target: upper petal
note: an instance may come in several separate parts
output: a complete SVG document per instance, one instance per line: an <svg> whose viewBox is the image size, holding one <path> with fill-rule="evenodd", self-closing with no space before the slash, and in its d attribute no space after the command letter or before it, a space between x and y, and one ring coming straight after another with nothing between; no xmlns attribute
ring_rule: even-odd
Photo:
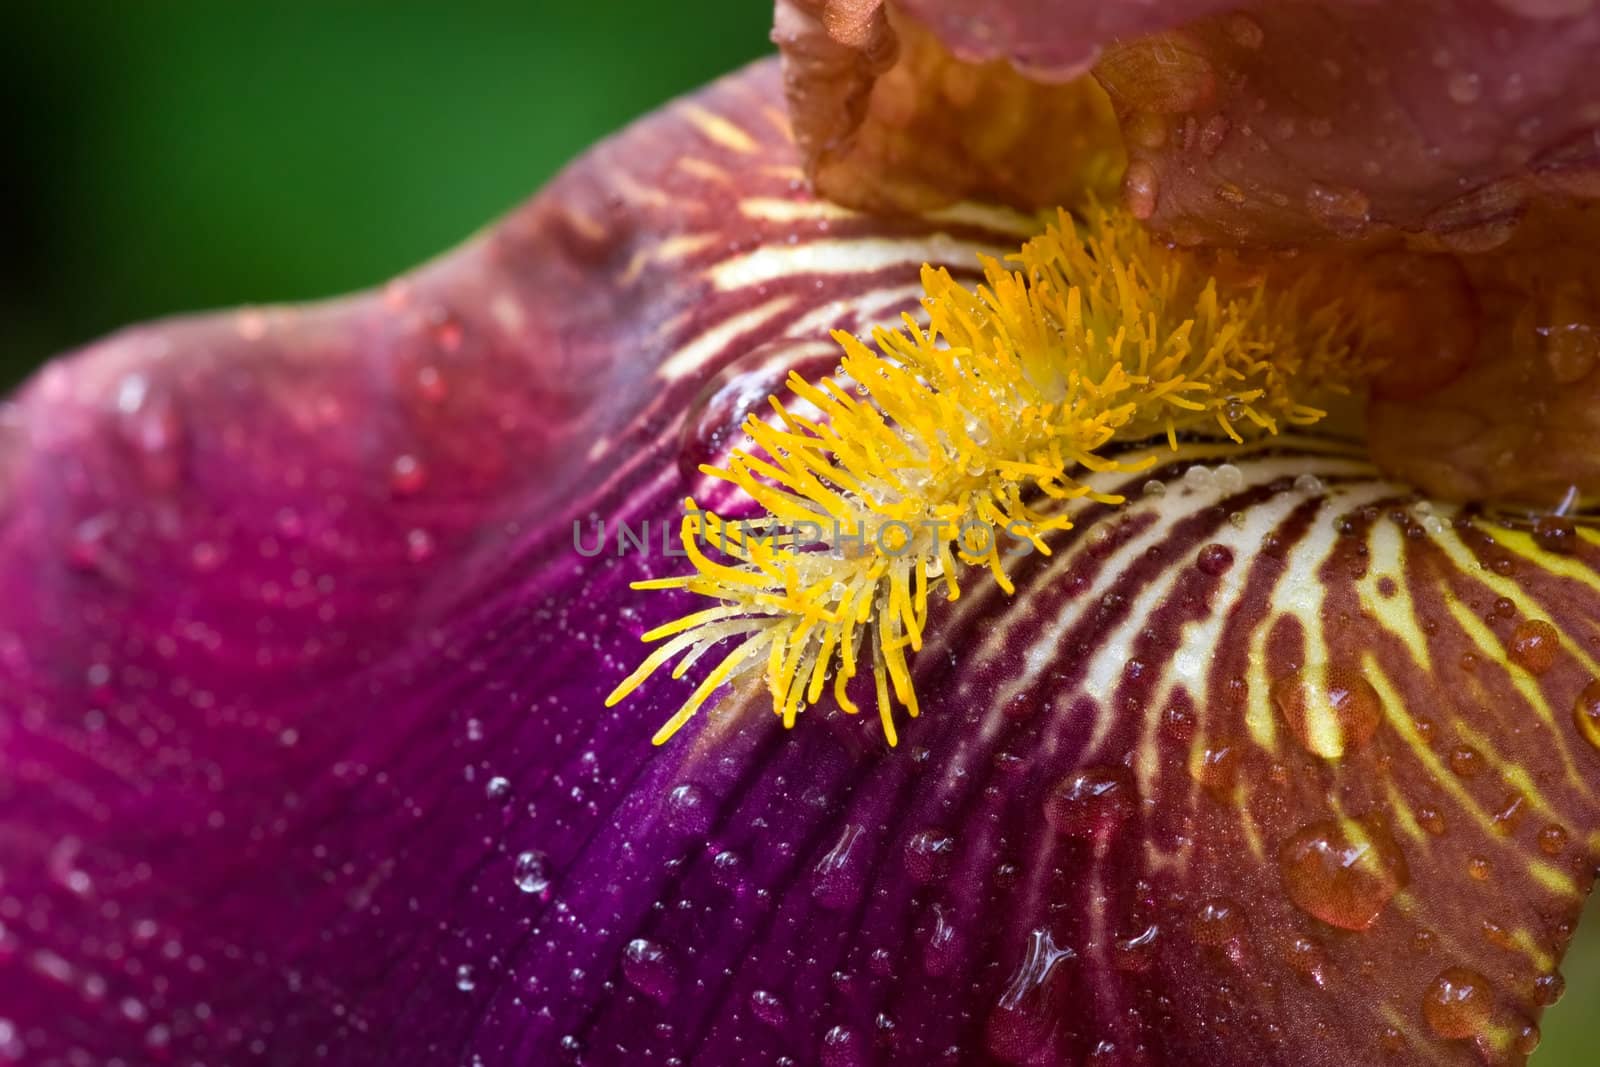
<svg viewBox="0 0 1600 1067"><path fill-rule="evenodd" d="M1066 105L1061 83L1093 64L1123 123L1131 159L1125 189L1131 207L1180 240L1282 244L1398 231L1473 252L1500 243L1532 200L1593 197L1598 116L1586 65L1600 31L1600 13L1591 4L1464 0L1447 3L1319 3L1236 5L1194 0L1147 5L1026 0L972 7L938 0L862 3L853 0L782 0L774 36L785 52L789 99L809 168L823 193L854 205L914 207L979 192L1032 206L1064 202L1073 186L1073 133L1085 121Z"/></svg>

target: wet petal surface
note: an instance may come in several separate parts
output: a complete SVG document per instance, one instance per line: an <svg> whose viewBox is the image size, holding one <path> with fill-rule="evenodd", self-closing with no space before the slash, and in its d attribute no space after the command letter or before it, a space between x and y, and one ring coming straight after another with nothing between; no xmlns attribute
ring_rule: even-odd
<svg viewBox="0 0 1600 1067"><path fill-rule="evenodd" d="M382 293L304 312L266 311L140 328L45 373L5 414L0 713L0 978L9 989L0 1052L27 1063L732 1062L1296 1063L1517 1061L1525 1052L1595 863L1597 543L1584 529L1553 539L1426 507L1343 448L1293 443L1251 454L1163 453L1122 510L1089 510L1053 556L1022 560L1015 599L983 587L944 609L915 665L926 711L890 754L870 721L822 710L784 734L755 699L736 701L664 751L647 739L683 695L667 678L611 713L599 701L637 658L646 619L628 581L684 567L660 549L686 492L718 502L694 471L791 369L831 366L828 326L859 330L913 304L924 259L972 273L975 251L1013 247L1029 227L1013 215L971 208L889 222L853 216L805 194L768 66L676 106L598 150L478 242ZM649 548L617 553L617 527L648 523Z"/></svg>
<svg viewBox="0 0 1600 1067"><path fill-rule="evenodd" d="M788 90L809 165L824 193L854 204L910 206L981 193L1035 206L1061 202L1070 177L1072 116L1064 109L1062 82L1090 67L1112 95L1132 159L1124 189L1131 206L1179 241L1284 244L1404 232L1454 250L1481 251L1504 241L1533 200L1593 197L1599 113L1586 66L1600 32L1600 13L1587 1L1548 3L1474 1L1231 5L1192 0L1155 4L1062 3L1027 0L973 7L939 0L868 3L851 0L789 0L780 6L776 40L786 53Z"/></svg>

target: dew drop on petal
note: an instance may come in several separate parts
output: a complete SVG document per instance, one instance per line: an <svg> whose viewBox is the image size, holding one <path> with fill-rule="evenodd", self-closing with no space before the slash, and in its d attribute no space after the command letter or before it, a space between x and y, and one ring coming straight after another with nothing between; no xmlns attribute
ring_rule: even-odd
<svg viewBox="0 0 1600 1067"><path fill-rule="evenodd" d="M1048 822L1058 833L1073 837L1109 839L1138 808L1137 788L1128 769L1119 766L1082 769L1068 775L1046 796L1043 811Z"/></svg>
<svg viewBox="0 0 1600 1067"><path fill-rule="evenodd" d="M1367 195L1354 188L1314 183L1308 187L1305 198L1307 210L1323 226L1332 232L1347 236L1358 234L1370 223L1371 204Z"/></svg>
<svg viewBox="0 0 1600 1067"><path fill-rule="evenodd" d="M1197 555L1196 566L1201 572L1209 576L1218 577L1226 573L1234 563L1234 552L1225 545L1213 543L1203 547Z"/></svg>
<svg viewBox="0 0 1600 1067"><path fill-rule="evenodd" d="M1509 654L1513 662L1534 674L1543 674L1553 666L1560 652L1560 635L1552 624L1543 620L1525 620L1515 627L1508 643Z"/></svg>
<svg viewBox="0 0 1600 1067"><path fill-rule="evenodd" d="M622 969L625 978L635 989L654 1000L664 1004L671 1000L677 985L677 968L667 951L659 944L643 938L637 938L630 941L624 949Z"/></svg>
<svg viewBox="0 0 1600 1067"><path fill-rule="evenodd" d="M1137 219L1146 220L1154 216L1159 196L1159 176L1154 166L1145 160L1136 160L1127 167L1123 180L1123 196L1128 209Z"/></svg>
<svg viewBox="0 0 1600 1067"><path fill-rule="evenodd" d="M427 479L427 473L421 462L413 454L401 454L393 460L390 467L390 488L397 495L403 496L415 494L425 487Z"/></svg>
<svg viewBox="0 0 1600 1067"><path fill-rule="evenodd" d="M1386 828L1374 818L1359 820L1328 820L1311 824L1290 837L1279 850L1279 865L1282 884L1296 907L1319 920L1342 929L1360 931L1372 927L1392 897L1410 881L1403 853Z"/></svg>
<svg viewBox="0 0 1600 1067"><path fill-rule="evenodd" d="M472 992L475 988L475 981L472 967L464 964L457 967L455 974L455 987L462 992Z"/></svg>
<svg viewBox="0 0 1600 1067"><path fill-rule="evenodd" d="M1048 991L1059 964L1076 956L1071 949L1058 946L1047 928L1035 928L1030 933L1021 962L988 1017L985 1034L988 1051L1002 1061L1014 1063L1036 1062L1046 1050L1058 1022L1048 1008Z"/></svg>
<svg viewBox="0 0 1600 1067"><path fill-rule="evenodd" d="M1215 897L1204 902L1195 914L1191 927L1195 942L1215 948L1229 948L1235 946L1246 930L1246 925L1243 910L1236 902L1224 897Z"/></svg>
<svg viewBox="0 0 1600 1067"><path fill-rule="evenodd" d="M532 850L520 852L515 859L513 871L514 884L524 893L542 895L548 892L551 882L547 872L547 860L543 853Z"/></svg>
<svg viewBox="0 0 1600 1067"><path fill-rule="evenodd" d="M908 875L915 883L926 884L942 879L948 871L955 852L955 839L941 830L925 829L915 833L907 840L904 852L904 864Z"/></svg>
<svg viewBox="0 0 1600 1067"><path fill-rule="evenodd" d="M1600 750L1600 678L1589 683L1580 694L1574 705L1573 717L1580 734L1592 746Z"/></svg>
<svg viewBox="0 0 1600 1067"><path fill-rule="evenodd" d="M863 888L867 847L863 840L865 828L857 823L846 824L832 848L819 860L814 869L812 896L822 907L832 910L841 910L850 906L855 902Z"/></svg>
<svg viewBox="0 0 1600 1067"><path fill-rule="evenodd" d="M1335 760L1367 743L1376 732L1381 720L1382 703L1374 687L1359 671L1343 667L1313 664L1287 675L1273 684L1271 695L1286 725L1306 751L1327 760Z"/></svg>
<svg viewBox="0 0 1600 1067"><path fill-rule="evenodd" d="M713 809L704 789L692 783L684 783L673 788L668 796L667 807L673 826L687 834L704 834L711 828Z"/></svg>
<svg viewBox="0 0 1600 1067"><path fill-rule="evenodd" d="M1493 994L1489 981L1482 974L1466 968L1452 967L1443 971L1435 978L1424 996L1423 1013L1428 1026L1440 1037L1448 1039L1465 1039L1482 1033L1492 1014Z"/></svg>
<svg viewBox="0 0 1600 1067"><path fill-rule="evenodd" d="M757 1020L770 1027L781 1028L788 1023L788 1013L782 998L775 993L764 989L756 989L751 994L749 1000L751 1010Z"/></svg>
<svg viewBox="0 0 1600 1067"><path fill-rule="evenodd" d="M1567 555L1575 551L1577 540L1576 524L1570 519L1563 516L1547 515L1537 519L1534 524L1533 535L1536 542L1543 550L1556 554Z"/></svg>
<svg viewBox="0 0 1600 1067"><path fill-rule="evenodd" d="M1225 794L1233 789L1236 784L1241 757L1237 748L1228 743L1218 742L1205 748L1192 762L1191 775L1199 785L1214 792Z"/></svg>
<svg viewBox="0 0 1600 1067"><path fill-rule="evenodd" d="M821 1051L821 1062L824 1067L863 1067L867 1062L867 1054L864 1041L860 1034L848 1026L839 1025L831 1028L824 1034Z"/></svg>

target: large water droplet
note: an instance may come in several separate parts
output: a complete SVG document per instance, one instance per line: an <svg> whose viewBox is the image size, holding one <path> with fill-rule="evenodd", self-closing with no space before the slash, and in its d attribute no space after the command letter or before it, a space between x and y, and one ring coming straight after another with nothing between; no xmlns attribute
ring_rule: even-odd
<svg viewBox="0 0 1600 1067"><path fill-rule="evenodd" d="M1057 832L1068 836L1105 839L1113 835L1124 822L1137 811L1138 802L1137 789L1130 771L1120 765L1079 770L1067 776L1046 797L1044 807L1045 818Z"/></svg>
<svg viewBox="0 0 1600 1067"><path fill-rule="evenodd" d="M1481 1034L1493 1011L1493 990L1487 978L1475 971L1459 967L1445 969L1436 977L1424 996L1423 1013L1428 1026L1439 1036L1448 1039L1465 1039Z"/></svg>
<svg viewBox="0 0 1600 1067"><path fill-rule="evenodd" d="M1513 662L1534 674L1543 674L1553 666L1560 652L1560 635L1552 624L1543 620L1526 620L1515 626L1508 643L1508 651Z"/></svg>
<svg viewBox="0 0 1600 1067"><path fill-rule="evenodd" d="M1134 160L1126 169L1123 180L1123 196L1128 209L1137 219L1146 220L1154 215L1159 200L1159 176L1154 166L1146 160Z"/></svg>
<svg viewBox="0 0 1600 1067"><path fill-rule="evenodd" d="M1374 687L1358 670L1324 664L1311 664L1280 679L1272 686L1271 695L1285 723L1305 750L1324 759L1334 760L1367 743L1376 732L1382 717L1382 703Z"/></svg>
<svg viewBox="0 0 1600 1067"><path fill-rule="evenodd" d="M788 1023L788 1013L782 998L775 993L762 989L756 989L751 993L749 1001L752 1012L759 1021L774 1028L781 1028Z"/></svg>
<svg viewBox="0 0 1600 1067"><path fill-rule="evenodd" d="M1049 1010L1047 990L1058 964L1076 957L1071 949L1057 946L1048 929L1036 928L1030 932L1022 961L988 1017L985 1036L989 1053L1004 1061L1014 1063L1030 1063L1039 1058L1051 1040L1058 1021Z"/></svg>
<svg viewBox="0 0 1600 1067"><path fill-rule="evenodd" d="M630 941L624 949L622 968L624 977L635 989L658 1002L665 1003L671 1000L677 986L677 967L662 945L643 938L637 938Z"/></svg>
<svg viewBox="0 0 1600 1067"><path fill-rule="evenodd" d="M542 895L548 892L551 882L547 869L547 860L543 853L531 850L520 852L515 859L513 871L513 880L518 889L525 893Z"/></svg>
<svg viewBox="0 0 1600 1067"><path fill-rule="evenodd" d="M1236 902L1224 897L1216 897L1203 902L1194 917L1190 929L1196 942L1215 948L1234 948L1246 932L1246 923L1243 910Z"/></svg>
<svg viewBox="0 0 1600 1067"><path fill-rule="evenodd" d="M1324 821L1306 827L1287 840L1279 851L1280 878L1292 902L1301 910L1333 926L1354 931L1370 929L1391 898L1410 881L1404 854L1383 824L1372 817L1360 820Z"/></svg>

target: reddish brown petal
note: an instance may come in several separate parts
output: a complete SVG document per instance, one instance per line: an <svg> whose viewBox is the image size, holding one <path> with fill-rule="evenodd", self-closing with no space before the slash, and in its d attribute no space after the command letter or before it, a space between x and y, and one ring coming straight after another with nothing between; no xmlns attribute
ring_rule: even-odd
<svg viewBox="0 0 1600 1067"><path fill-rule="evenodd" d="M797 139L818 190L834 200L869 209L916 210L975 196L1035 208L1079 200L1086 181L1104 181L1105 148L1117 142L1105 101L1074 88L1036 83L1003 60L970 62L957 58L914 18L874 0L778 0L774 37L784 55L785 82ZM1106 5L1084 3L1083 10L1104 10ZM1080 67L1086 65L1087 53L1072 60Z"/></svg>
<svg viewBox="0 0 1600 1067"><path fill-rule="evenodd" d="M1456 282L1435 282L1408 295L1419 300L1410 316L1405 365L1441 372L1379 390L1369 413L1372 449L1387 468L1434 493L1457 499L1506 499L1549 506L1561 503L1570 492L1588 498L1600 491L1600 303L1600 214L1592 209L1531 218L1508 248L1493 256L1461 258Z"/></svg>
<svg viewBox="0 0 1600 1067"><path fill-rule="evenodd" d="M1207 18L1166 34L1109 50L1096 69L1130 134L1130 184L1148 185L1152 222L1183 240L1289 243L1397 229L1422 234L1434 245L1472 253L1501 243L1534 197L1594 196L1600 106L1590 64L1600 37L1600 13L1585 2L1554 18L1507 1L1453 0L1446 2L1268 4Z"/></svg>
<svg viewBox="0 0 1600 1067"><path fill-rule="evenodd" d="M1182 240L1281 244L1399 229L1448 248L1475 251L1500 243L1533 197L1594 197L1600 100L1592 88L1589 60L1600 38L1600 13L1589 2L1521 3L1511 0L1230 5L1197 0L1150 4L1019 1L973 7L944 0L903 0L898 4L785 0L779 4L777 40L786 53L789 96L808 162L822 192L850 203L911 206L980 192L1031 206L1068 201L1074 191L1070 142L1082 121L1053 102L1066 99L1057 84L1091 63L1116 103L1132 159L1125 186L1131 206ZM974 134L985 125L1019 136Z"/></svg>

